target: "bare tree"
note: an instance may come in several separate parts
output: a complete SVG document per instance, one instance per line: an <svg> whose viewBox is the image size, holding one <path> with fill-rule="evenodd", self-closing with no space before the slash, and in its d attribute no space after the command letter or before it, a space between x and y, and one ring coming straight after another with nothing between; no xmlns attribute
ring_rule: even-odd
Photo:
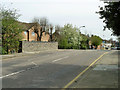
<svg viewBox="0 0 120 90"><path fill-rule="evenodd" d="M32 21L34 23L38 23L36 26L35 31L34 31L37 35L39 41L41 41L43 31L44 32L46 32L46 27L48 24L48 19L44 17L42 18L35 17ZM39 31L37 27L39 23L40 27L41 25L40 32Z"/></svg>
<svg viewBox="0 0 120 90"><path fill-rule="evenodd" d="M50 24L50 41L52 41L52 38L53 26L54 25Z"/></svg>
<svg viewBox="0 0 120 90"><path fill-rule="evenodd" d="M40 21L39 17L34 17L32 21L34 23L39 23Z"/></svg>
<svg viewBox="0 0 120 90"><path fill-rule="evenodd" d="M42 29L37 27L39 27L39 23L35 23L34 27L34 31L37 35L37 40L40 41L41 41L41 38L39 33L39 29Z"/></svg>
<svg viewBox="0 0 120 90"><path fill-rule="evenodd" d="M40 24L42 27L42 31L45 31L45 29L48 24L48 19L44 17L42 18L40 18Z"/></svg>
<svg viewBox="0 0 120 90"><path fill-rule="evenodd" d="M45 32L48 33L49 33L50 26L48 25L46 25Z"/></svg>
<svg viewBox="0 0 120 90"><path fill-rule="evenodd" d="M56 25L55 28L55 32L59 34L61 29L62 28L58 25Z"/></svg>
<svg viewBox="0 0 120 90"><path fill-rule="evenodd" d="M55 32L51 35L53 35L52 38L53 36L52 41L53 41L57 42L56 41L58 42L60 38L60 35L61 27L58 25L55 26Z"/></svg>

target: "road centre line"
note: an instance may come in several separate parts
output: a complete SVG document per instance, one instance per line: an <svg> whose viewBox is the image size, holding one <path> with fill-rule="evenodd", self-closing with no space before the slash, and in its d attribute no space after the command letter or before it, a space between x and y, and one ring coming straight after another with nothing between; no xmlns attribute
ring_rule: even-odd
<svg viewBox="0 0 120 90"><path fill-rule="evenodd" d="M74 82L83 74L92 66L100 59L106 54L109 52L106 52L101 55L99 56L101 57L99 57L94 61L85 69L81 72L72 80L66 85L64 87L62 90L65 90L67 88Z"/></svg>
<svg viewBox="0 0 120 90"><path fill-rule="evenodd" d="M3 78L15 75L28 70L32 68L28 68L27 69L18 71L10 74L5 75L0 77L0 79ZM67 57L60 58L52 61L55 62L61 60L65 58L68 58L70 56L65 56ZM37 64L33 62L30 62L36 66L32 67L33 68L38 66L37 65Z"/></svg>
<svg viewBox="0 0 120 90"><path fill-rule="evenodd" d="M35 62L31 62L32 64L37 65Z"/></svg>
<svg viewBox="0 0 120 90"><path fill-rule="evenodd" d="M51 61L54 62L59 61L63 59L70 57L68 56L61 58Z"/></svg>
<svg viewBox="0 0 120 90"><path fill-rule="evenodd" d="M26 70L23 70L13 73L3 76L0 77L0 79L3 78L10 76L15 75L19 73L24 72Z"/></svg>
<svg viewBox="0 0 120 90"><path fill-rule="evenodd" d="M21 73L34 68L38 67L40 66L35 65L35 66L28 68L24 70L22 70L9 74L5 75L0 77L0 79L11 76Z"/></svg>

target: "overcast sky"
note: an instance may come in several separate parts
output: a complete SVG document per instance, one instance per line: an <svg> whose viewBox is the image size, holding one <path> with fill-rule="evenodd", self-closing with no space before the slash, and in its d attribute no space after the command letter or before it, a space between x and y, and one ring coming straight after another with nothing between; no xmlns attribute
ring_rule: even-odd
<svg viewBox="0 0 120 90"><path fill-rule="evenodd" d="M102 6L105 4L102 1L98 0L0 0L1 3L2 1L2 5L6 6L8 8L15 8L20 11L17 13L22 14L19 20L23 22L31 22L34 17L47 17L50 23L53 23L51 24L55 25L59 24L57 25L63 26L68 23L75 25L78 27L83 26L85 26L85 28L81 28L81 32L87 34L92 34L97 35L104 39L108 39L113 38L115 41L116 37L112 36L111 37L111 32L109 30L103 31L103 25L104 25L102 21L104 21L99 19L99 15L94 12L98 11L100 11L99 10L98 6ZM9 3L13 3L12 5Z"/></svg>

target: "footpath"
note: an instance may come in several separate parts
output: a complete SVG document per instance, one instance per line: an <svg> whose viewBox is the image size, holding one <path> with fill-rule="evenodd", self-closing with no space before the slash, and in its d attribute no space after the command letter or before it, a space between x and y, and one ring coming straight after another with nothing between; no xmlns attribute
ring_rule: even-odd
<svg viewBox="0 0 120 90"><path fill-rule="evenodd" d="M4 60L5 59L7 59L17 57L27 56L36 54L41 53L50 52L59 51L57 50L45 50L47 51L42 51L30 52L18 53L5 55L0 55L0 58Z"/></svg>
<svg viewBox="0 0 120 90"><path fill-rule="evenodd" d="M118 77L120 77L119 73L118 75L119 72L117 71L120 71L120 68L118 64L118 60L120 56L120 50L119 52L117 51L113 52L115 51L111 51L111 52L103 56L96 64L94 64L96 65L91 68L81 76L80 75L79 79L74 82L70 87L71 88L102 88L100 89L105 88L112 88L116 90L116 89L118 90L118 86L120 86L118 82Z"/></svg>
<svg viewBox="0 0 120 90"><path fill-rule="evenodd" d="M5 55L0 55L0 56L2 59L2 60L11 58L18 57L26 56L36 54L34 53L39 53L37 52L27 52L23 53L18 53Z"/></svg>
<svg viewBox="0 0 120 90"><path fill-rule="evenodd" d="M54 50L50 50L40 51L31 52L17 53L5 55L0 55L0 60L1 60L4 59L2 60L7 59L17 57L27 56L36 54L41 53L51 52L60 51L67 51L65 50L69 51L66 49L58 49ZM73 52L73 49L69 49L70 52L72 50ZM82 50L85 51L87 50ZM89 50L92 51L94 50ZM89 51L88 49L87 51Z"/></svg>
<svg viewBox="0 0 120 90"><path fill-rule="evenodd" d="M45 53L45 52L66 51L67 50L67 51L71 51L72 50L73 51L73 49L69 49L69 50L68 49L45 50L46 51L24 52L24 53L14 53L14 54L8 54L8 55L0 55L0 60L9 59L9 58L14 58L14 57L22 57L23 56L33 55L38 53ZM94 51L94 50L87 50L87 51ZM81 50L81 51L86 51L86 50ZM96 51L96 50L95 51Z"/></svg>

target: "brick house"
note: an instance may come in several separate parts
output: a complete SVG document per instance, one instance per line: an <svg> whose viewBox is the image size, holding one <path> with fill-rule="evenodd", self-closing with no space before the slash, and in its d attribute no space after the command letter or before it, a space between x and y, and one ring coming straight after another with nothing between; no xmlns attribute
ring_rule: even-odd
<svg viewBox="0 0 120 90"><path fill-rule="evenodd" d="M42 28L41 27L38 23L27 23L19 22L21 26L22 25L23 26L23 30L22 33L23 39L21 40L26 41L39 41L39 37L38 37L37 33L35 33L36 28L40 37L40 33L42 32L40 32ZM41 41L49 41L50 36L49 33L46 33L45 30L42 34Z"/></svg>

